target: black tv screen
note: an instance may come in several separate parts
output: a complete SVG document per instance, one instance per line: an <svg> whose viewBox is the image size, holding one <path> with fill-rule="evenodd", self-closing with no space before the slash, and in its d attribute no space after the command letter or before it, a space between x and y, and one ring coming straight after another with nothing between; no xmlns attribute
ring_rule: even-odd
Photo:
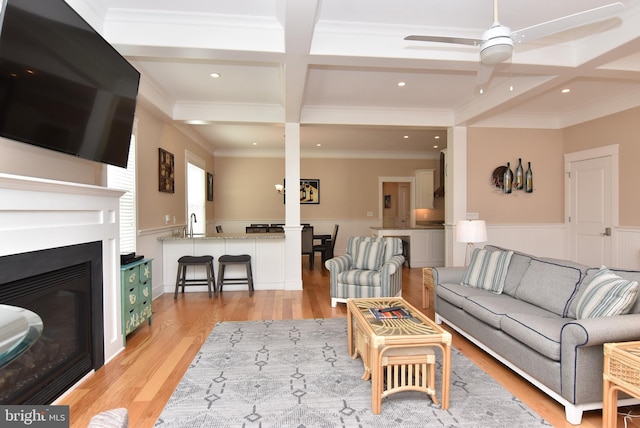
<svg viewBox="0 0 640 428"><path fill-rule="evenodd" d="M0 25L0 136L100 162L126 168L140 76L139 72L130 64L63 0L5 0Z"/></svg>

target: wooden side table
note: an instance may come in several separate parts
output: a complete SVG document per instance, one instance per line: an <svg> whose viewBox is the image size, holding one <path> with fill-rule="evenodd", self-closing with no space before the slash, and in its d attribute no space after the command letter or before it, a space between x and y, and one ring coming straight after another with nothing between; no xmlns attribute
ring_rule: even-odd
<svg viewBox="0 0 640 428"><path fill-rule="evenodd" d="M640 399L640 341L620 343L605 343L603 347L604 351L603 396L603 427L615 427L617 422L618 392L620 390L636 398Z"/></svg>
<svg viewBox="0 0 640 428"><path fill-rule="evenodd" d="M422 306L424 310L430 307L430 293L433 293L434 289L434 281L432 272L432 268L428 267L423 269L423 285L422 302Z"/></svg>

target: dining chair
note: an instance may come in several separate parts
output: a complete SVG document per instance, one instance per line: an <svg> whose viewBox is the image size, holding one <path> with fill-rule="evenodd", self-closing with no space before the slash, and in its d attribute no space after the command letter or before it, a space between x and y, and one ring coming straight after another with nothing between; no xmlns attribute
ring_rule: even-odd
<svg viewBox="0 0 640 428"><path fill-rule="evenodd" d="M313 247L313 237L314 235L313 230L313 226L304 226L301 233L302 247L302 256L306 255L309 256L309 265L312 270L313 268L313 258L314 254Z"/></svg>
<svg viewBox="0 0 640 428"><path fill-rule="evenodd" d="M310 265L312 270L314 267L314 263L315 253L320 253L323 267L325 265L325 261L333 257L334 250L338 232L339 225L335 223L333 233L330 235L314 235L314 240L319 240L322 242L319 244L313 244L313 255L312 260Z"/></svg>

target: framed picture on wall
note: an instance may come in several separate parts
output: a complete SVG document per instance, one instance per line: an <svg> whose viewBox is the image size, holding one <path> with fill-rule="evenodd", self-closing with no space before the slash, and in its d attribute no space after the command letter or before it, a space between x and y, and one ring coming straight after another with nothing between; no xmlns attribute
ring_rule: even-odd
<svg viewBox="0 0 640 428"><path fill-rule="evenodd" d="M207 200L209 201L213 201L214 199L214 192L213 190L214 178L213 174L207 172Z"/></svg>
<svg viewBox="0 0 640 428"><path fill-rule="evenodd" d="M320 204L320 190L319 179L300 179L300 204Z"/></svg>
<svg viewBox="0 0 640 428"><path fill-rule="evenodd" d="M174 193L175 188L174 185L175 170L174 167L174 156L172 153L168 152L161 148L159 148L159 191L163 192Z"/></svg>

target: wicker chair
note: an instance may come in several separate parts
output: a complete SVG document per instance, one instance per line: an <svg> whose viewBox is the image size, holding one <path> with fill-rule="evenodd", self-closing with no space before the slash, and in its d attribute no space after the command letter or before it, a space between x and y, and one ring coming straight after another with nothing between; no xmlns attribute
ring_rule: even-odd
<svg viewBox="0 0 640 428"><path fill-rule="evenodd" d="M338 302L345 302L349 298L382 297L400 296L402 292L402 267L404 260L402 253L402 240L395 237L374 238L368 237L348 237L347 242L347 253L327 260L324 264L330 272L331 307L336 307Z"/></svg>

